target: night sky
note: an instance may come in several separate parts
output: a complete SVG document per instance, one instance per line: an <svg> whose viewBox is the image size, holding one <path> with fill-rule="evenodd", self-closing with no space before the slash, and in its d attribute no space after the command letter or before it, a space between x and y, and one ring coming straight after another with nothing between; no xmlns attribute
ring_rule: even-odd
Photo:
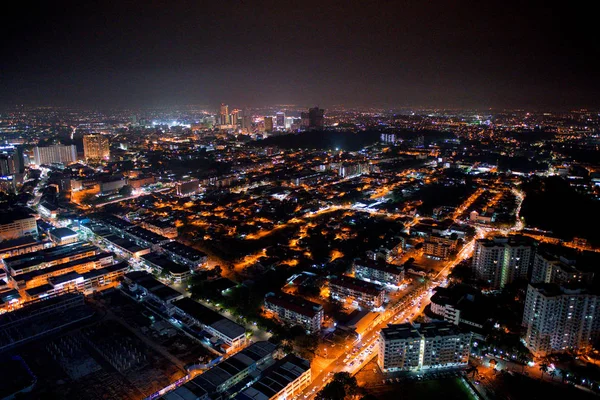
<svg viewBox="0 0 600 400"><path fill-rule="evenodd" d="M31 2L13 15L5 13L1 24L0 105L158 106L200 104L216 107L222 101L238 107L283 104L334 106L452 107L557 109L600 106L600 44L595 11L575 2L564 2L561 8L550 8L549 2L503 1L314 1L308 0L288 1L232 0L184 2L178 1L114 1L110 3L93 2L87 5L52 2L41 9Z"/></svg>

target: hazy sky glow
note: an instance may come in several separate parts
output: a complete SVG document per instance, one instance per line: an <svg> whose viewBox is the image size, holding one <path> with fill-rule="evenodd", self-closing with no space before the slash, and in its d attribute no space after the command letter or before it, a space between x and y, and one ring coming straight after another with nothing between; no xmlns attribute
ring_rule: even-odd
<svg viewBox="0 0 600 400"><path fill-rule="evenodd" d="M600 106L600 73L595 60L600 57L600 47L592 10L572 5L567 9L550 9L548 3L505 1L482 2L442 1L297 1L223 0L215 1L140 1L98 2L92 6L50 4L46 10L24 10L19 15L7 16L2 25L2 56L0 66L0 104L123 106L187 104L217 104L224 101L241 106L259 106L276 103L333 105L572 108Z"/></svg>

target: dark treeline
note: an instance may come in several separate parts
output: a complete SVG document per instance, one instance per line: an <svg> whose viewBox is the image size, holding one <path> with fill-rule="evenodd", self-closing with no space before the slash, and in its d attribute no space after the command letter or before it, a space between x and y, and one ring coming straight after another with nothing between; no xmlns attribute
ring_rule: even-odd
<svg viewBox="0 0 600 400"><path fill-rule="evenodd" d="M424 136L425 144L435 140L445 139L455 137L452 133L446 132L423 130L424 131L402 130L395 131L371 130L357 132L347 131L314 131L276 136L272 136L267 139L251 142L252 146L273 146L286 149L306 149L329 150L339 149L346 151L357 151L365 147L373 144L379 141L382 133L394 133L401 139L410 141L415 139L419 136Z"/></svg>

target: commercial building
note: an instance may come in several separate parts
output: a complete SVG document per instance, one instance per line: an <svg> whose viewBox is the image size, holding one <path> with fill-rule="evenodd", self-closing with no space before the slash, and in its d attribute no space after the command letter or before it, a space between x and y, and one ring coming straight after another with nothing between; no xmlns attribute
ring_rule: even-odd
<svg viewBox="0 0 600 400"><path fill-rule="evenodd" d="M583 271L577 267L577 260L573 257L568 257L561 255L557 255L552 252L546 251L538 251L535 255L532 268L531 283L553 283L560 284L577 283L586 285L591 284L595 274L591 271Z"/></svg>
<svg viewBox="0 0 600 400"><path fill-rule="evenodd" d="M273 118L271 117L265 117L264 120L264 128L266 132L272 132L273 130Z"/></svg>
<svg viewBox="0 0 600 400"><path fill-rule="evenodd" d="M385 292L381 286L368 282L346 276L342 276L340 277L334 277L330 278L329 283L330 296L340 301L353 303L370 308L375 308L379 307L383 304Z"/></svg>
<svg viewBox="0 0 600 400"><path fill-rule="evenodd" d="M316 130L324 128L324 109L320 109L319 107L309 108L308 112L301 112L301 123L304 128L312 129L316 129Z"/></svg>
<svg viewBox="0 0 600 400"><path fill-rule="evenodd" d="M8 240L0 242L0 258L4 258L31 253L54 246L54 243L48 240L40 241L37 240L31 236L25 236L20 238Z"/></svg>
<svg viewBox="0 0 600 400"><path fill-rule="evenodd" d="M194 270L204 267L208 260L208 257L205 253L176 241L171 241L161 246L163 252L175 261L181 264L185 265Z"/></svg>
<svg viewBox="0 0 600 400"><path fill-rule="evenodd" d="M150 274L144 271L133 271L124 275L124 280L128 290L137 295L140 299L149 300L159 306L167 310L171 309L172 305L175 301L183 299L184 295L176 290L164 284L156 279Z"/></svg>
<svg viewBox="0 0 600 400"><path fill-rule="evenodd" d="M25 212L14 210L13 211L0 213L0 241L15 239L27 236L37 236L38 232L37 225L35 217Z"/></svg>
<svg viewBox="0 0 600 400"><path fill-rule="evenodd" d="M164 395L161 399L168 400L195 399L205 396L213 400L225 399L235 395L238 387L255 382L265 369L272 365L275 361L273 357L277 347L269 342L261 341L252 344L244 349L197 376L183 385Z"/></svg>
<svg viewBox="0 0 600 400"><path fill-rule="evenodd" d="M170 242L171 240L161 235L155 233L144 228L138 226L134 226L124 231L124 237L128 238L132 240L142 247L150 247L154 251L160 251L161 245L163 245Z"/></svg>
<svg viewBox="0 0 600 400"><path fill-rule="evenodd" d="M199 180L195 179L194 180L190 180L183 182L178 182L176 185L176 192L177 196L182 197L186 197L198 194L200 191L200 184Z"/></svg>
<svg viewBox="0 0 600 400"><path fill-rule="evenodd" d="M77 291L88 294L110 287L117 283L122 276L128 271L129 265L125 262L121 262L94 269L84 273L80 273L73 271L54 277L48 278L48 283L25 290L26 298L29 300L39 299L47 296L58 295L68 292Z"/></svg>
<svg viewBox="0 0 600 400"><path fill-rule="evenodd" d="M535 254L535 243L532 239L522 236L510 236L506 237L496 237L492 239L480 239L476 241L472 265L473 270L476 278L486 282L494 289L500 289L507 284L519 279L527 279Z"/></svg>
<svg viewBox="0 0 600 400"><path fill-rule="evenodd" d="M383 372L414 371L441 368L461 368L467 365L469 357L472 334L468 332L464 332L454 325L448 322L432 322L434 323L389 325L380 331L378 355L378 363Z"/></svg>
<svg viewBox="0 0 600 400"><path fill-rule="evenodd" d="M311 370L309 362L292 354L289 354L282 359L277 361L273 366L268 369L260 379L236 397L236 399L243 400L260 400L283 399L290 399L301 393L311 382Z"/></svg>
<svg viewBox="0 0 600 400"><path fill-rule="evenodd" d="M297 296L290 295L285 293L274 294L269 292L265 297L264 305L266 309L274 313L279 320L291 325L300 325L310 334L320 332L324 317L323 306Z"/></svg>
<svg viewBox="0 0 600 400"><path fill-rule="evenodd" d="M283 112L277 112L276 115L276 126L279 128L285 128L285 113Z"/></svg>
<svg viewBox="0 0 600 400"><path fill-rule="evenodd" d="M140 246L131 240L122 238L114 234L109 234L101 237L99 241L103 243L109 250L114 252L118 255L122 257L131 258L139 258L151 252L150 247L144 247Z"/></svg>
<svg viewBox="0 0 600 400"><path fill-rule="evenodd" d="M40 286L48 283L50 279L73 272L81 274L113 264L114 260L112 253L100 253L89 257L83 258L68 262L54 265L13 276L10 277L16 288L23 289L28 289Z"/></svg>
<svg viewBox="0 0 600 400"><path fill-rule="evenodd" d="M49 238L57 245L64 245L74 243L78 241L78 233L68 228L56 228L49 231Z"/></svg>
<svg viewBox="0 0 600 400"><path fill-rule="evenodd" d="M535 283L528 286L522 323L525 331L523 337L526 347L537 356L543 356L550 353L584 348L593 344L600 336L600 296L586 289L574 287L566 287L555 284L541 283Z"/></svg>
<svg viewBox="0 0 600 400"><path fill-rule="evenodd" d="M141 222L141 226L157 234L165 237L169 239L173 239L177 238L178 234L177 228L174 221L156 218L152 218L154 219L144 220Z"/></svg>
<svg viewBox="0 0 600 400"><path fill-rule="evenodd" d="M166 275L175 282L179 283L191 277L192 272L190 267L176 263L167 257L157 253L150 253L141 256L141 262L157 273Z"/></svg>
<svg viewBox="0 0 600 400"><path fill-rule="evenodd" d="M88 243L76 243L48 248L34 252L24 254L5 258L1 262L7 272L12 276L27 273L35 270L42 269L56 265L92 256L99 253L100 249Z"/></svg>
<svg viewBox="0 0 600 400"><path fill-rule="evenodd" d="M220 346L225 352L229 352L245 346L247 342L246 331L244 327L224 317L220 314L204 306L190 298L184 298L173 302L175 314L186 324L190 326L198 326L217 339L216 345L218 346L220 341Z"/></svg>
<svg viewBox="0 0 600 400"><path fill-rule="evenodd" d="M364 260L355 260L353 266L355 275L358 279L375 282L384 285L399 286L404 279L404 268L396 265L390 264L381 259L377 260L368 259Z"/></svg>
<svg viewBox="0 0 600 400"><path fill-rule="evenodd" d="M54 163L70 164L77 161L77 153L75 145L51 145L53 146L40 147L36 146L33 153L35 162L38 165L48 165Z"/></svg>
<svg viewBox="0 0 600 400"><path fill-rule="evenodd" d="M107 136L99 134L95 134L91 135L86 135L83 137L84 155L86 161L93 161L108 160L110 157L110 153L109 140Z"/></svg>

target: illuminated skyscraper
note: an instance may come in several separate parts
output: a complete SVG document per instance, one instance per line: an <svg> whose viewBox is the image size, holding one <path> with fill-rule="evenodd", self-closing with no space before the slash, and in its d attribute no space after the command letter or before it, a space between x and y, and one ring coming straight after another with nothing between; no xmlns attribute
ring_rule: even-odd
<svg viewBox="0 0 600 400"><path fill-rule="evenodd" d="M241 110L235 109L231 111L229 124L234 126L238 124L238 119L239 119L241 114Z"/></svg>
<svg viewBox="0 0 600 400"><path fill-rule="evenodd" d="M271 117L265 117L264 119L264 123L265 131L268 132L272 132L273 130L273 118Z"/></svg>
<svg viewBox="0 0 600 400"><path fill-rule="evenodd" d="M228 125L229 123L229 116L228 105L222 103L220 107L220 125Z"/></svg>
<svg viewBox="0 0 600 400"><path fill-rule="evenodd" d="M99 134L93 135L87 135L83 137L84 152L84 156L86 161L95 160L108 160L110 156L109 141L107 137Z"/></svg>
<svg viewBox="0 0 600 400"><path fill-rule="evenodd" d="M285 113L281 112L278 112L276 115L276 126L279 128L284 128L285 126Z"/></svg>

